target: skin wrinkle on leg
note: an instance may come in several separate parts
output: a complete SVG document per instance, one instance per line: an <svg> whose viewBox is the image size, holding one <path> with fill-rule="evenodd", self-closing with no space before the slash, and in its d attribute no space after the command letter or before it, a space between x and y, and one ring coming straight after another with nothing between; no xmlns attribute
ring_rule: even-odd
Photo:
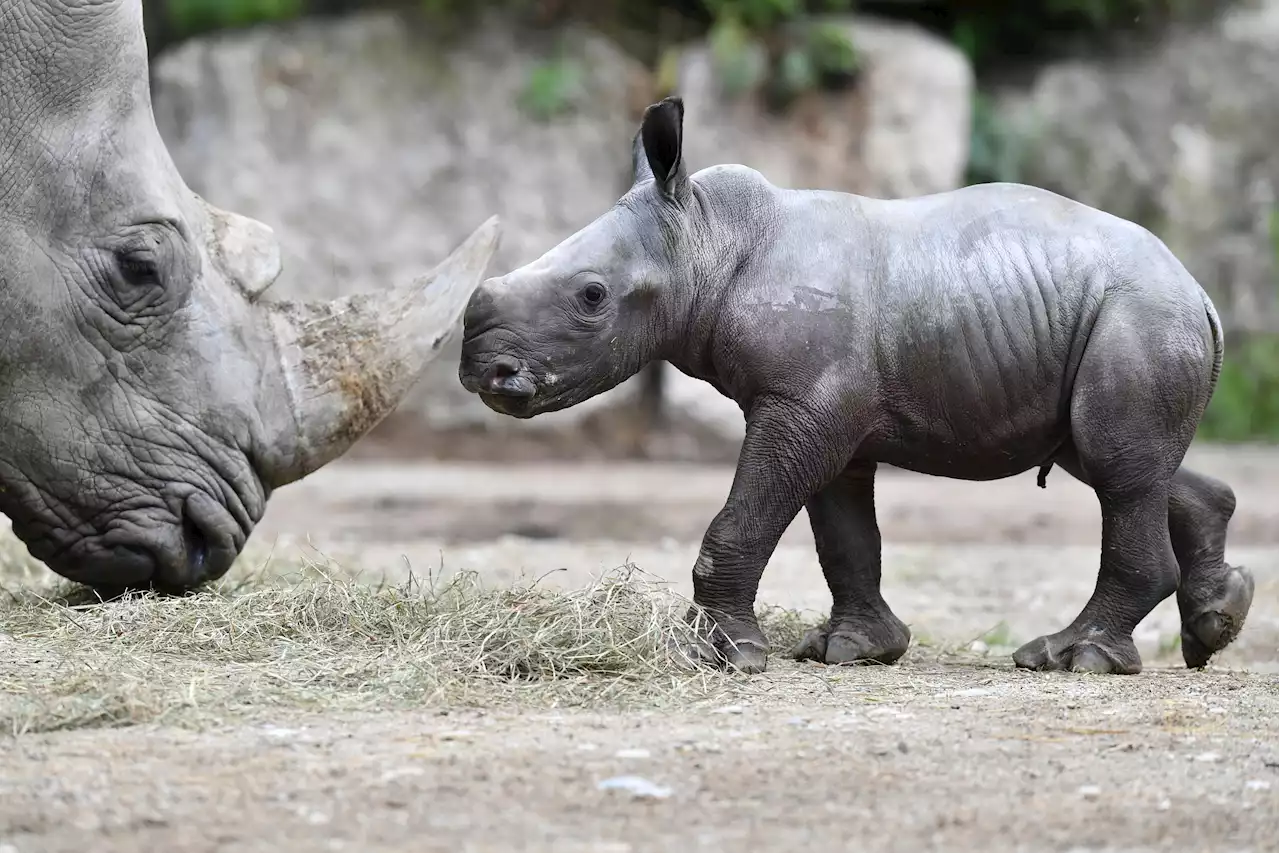
<svg viewBox="0 0 1280 853"><path fill-rule="evenodd" d="M835 664L863 662L894 663L909 647L910 631L889 608L881 593L881 540L874 507L874 478L877 465L873 462L855 462L806 503L819 559L834 601L828 622L808 631L792 652L793 658Z"/></svg>
<svg viewBox="0 0 1280 853"><path fill-rule="evenodd" d="M814 416L808 408L790 400L760 399L747 419L746 432L729 496L705 532L693 573L694 600L716 623L692 654L709 662L722 662L743 672L759 672L765 669L768 643L756 620L754 604L761 575L779 540L809 498L828 483L848 461L841 449L845 442L824 436L824 418Z"/></svg>

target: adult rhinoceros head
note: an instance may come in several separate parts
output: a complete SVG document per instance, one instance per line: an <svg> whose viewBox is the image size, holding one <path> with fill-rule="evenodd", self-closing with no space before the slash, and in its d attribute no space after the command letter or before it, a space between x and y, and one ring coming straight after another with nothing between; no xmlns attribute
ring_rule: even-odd
<svg viewBox="0 0 1280 853"><path fill-rule="evenodd" d="M170 158L152 119L140 0L22 0L0 3L0 508L35 557L66 577L101 586L191 587L226 571L264 510L269 493L335 459L393 408L453 330L497 245L498 223L491 218L427 278L380 295L355 296L320 305L257 301L279 272L279 251L271 231L260 223L210 207L186 187Z"/></svg>

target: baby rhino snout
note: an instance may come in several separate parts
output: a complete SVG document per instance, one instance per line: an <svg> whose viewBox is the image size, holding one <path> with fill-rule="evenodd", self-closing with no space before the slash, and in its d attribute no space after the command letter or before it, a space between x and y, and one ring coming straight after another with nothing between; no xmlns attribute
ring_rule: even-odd
<svg viewBox="0 0 1280 853"><path fill-rule="evenodd" d="M500 308L495 279L489 279L473 295L464 314L464 330L459 377L463 385L468 391L482 395L489 407L512 413L522 409L537 393L537 386L532 373L518 356L518 351L512 353L513 331L507 324L508 318Z"/></svg>
<svg viewBox="0 0 1280 853"><path fill-rule="evenodd" d="M521 398L533 397L535 391L534 385L522 371L520 362L511 356L497 356L485 367L480 376L480 389L484 393Z"/></svg>

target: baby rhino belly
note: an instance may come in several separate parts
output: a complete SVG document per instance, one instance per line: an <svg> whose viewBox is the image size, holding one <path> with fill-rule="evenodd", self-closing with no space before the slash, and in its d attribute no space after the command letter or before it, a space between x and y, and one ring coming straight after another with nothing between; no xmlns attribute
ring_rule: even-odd
<svg viewBox="0 0 1280 853"><path fill-rule="evenodd" d="M1050 346L1039 347L1033 339L1014 346L1005 341L1003 349L941 335L936 341L916 342L897 349L898 358L882 360L878 424L861 446L859 455L899 467L934 475L976 480L996 479L1020 473L1043 463L1069 437L1068 402L1062 361Z"/></svg>

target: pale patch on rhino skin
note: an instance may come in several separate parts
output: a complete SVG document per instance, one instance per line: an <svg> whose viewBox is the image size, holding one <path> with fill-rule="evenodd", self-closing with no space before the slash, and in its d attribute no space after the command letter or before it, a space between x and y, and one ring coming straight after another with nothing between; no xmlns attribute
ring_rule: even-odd
<svg viewBox="0 0 1280 853"><path fill-rule="evenodd" d="M382 293L353 295L327 303L270 303L262 298L282 268L279 247L269 226L209 205L185 187L152 120L140 0L25 0L0 4L0 508L33 555L65 577L112 589L146 586L185 591L225 572L243 548L273 489L299 479L340 455L392 410L455 329L497 246L499 223L491 218L430 274Z"/></svg>
<svg viewBox="0 0 1280 853"><path fill-rule="evenodd" d="M698 657L752 672L764 669L766 643L753 611L760 576L780 537L802 508L807 508L821 566L834 599L830 619L806 636L792 654L833 664L896 661L907 651L911 633L880 595L881 547L873 500L875 467L881 462L927 474L978 481L1061 468L1095 489L1104 519L1096 592L1066 629L1030 642L1013 655L1019 667L1135 673L1142 669L1131 631L1161 600L1175 593L1183 620L1183 654L1188 667L1200 667L1236 637L1252 603L1253 578L1223 562L1227 528L1236 503L1230 486L1180 465L1218 378L1223 356L1222 326L1206 293L1158 238L1134 224L1030 185L990 184L914 198L885 200L829 191L780 189L744 165L720 165L689 174L682 155L684 103L674 96L648 107L632 147L633 186L611 209L536 260L478 287L465 312L459 381L497 411L522 419L577 405L661 358L734 400L746 415L746 433L730 495L706 531L693 573L695 601L715 617Z"/></svg>

